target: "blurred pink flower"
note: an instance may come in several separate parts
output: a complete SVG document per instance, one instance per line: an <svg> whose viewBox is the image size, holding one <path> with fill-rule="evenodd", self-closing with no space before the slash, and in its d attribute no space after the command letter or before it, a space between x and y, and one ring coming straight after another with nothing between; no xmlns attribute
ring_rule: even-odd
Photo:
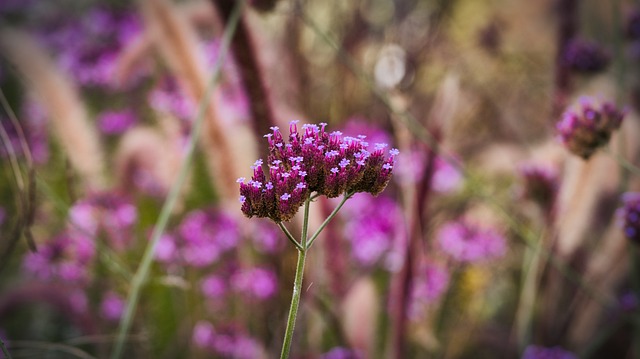
<svg viewBox="0 0 640 359"><path fill-rule="evenodd" d="M108 320L113 321L118 321L121 317L124 311L126 304L125 300L114 292L110 291L104 295L100 307L100 312L103 317Z"/></svg>
<svg viewBox="0 0 640 359"><path fill-rule="evenodd" d="M506 251L506 242L504 237L495 230L481 228L475 225L461 221L453 221L445 224L441 227L437 235L437 240L442 250L458 261L471 263L498 258L504 255Z"/></svg>
<svg viewBox="0 0 640 359"><path fill-rule="evenodd" d="M272 271L264 268L250 268L248 269L243 269L233 274L231 278L231 282L234 289L247 297L262 300L268 299L277 293L278 281L276 274Z"/></svg>
<svg viewBox="0 0 640 359"><path fill-rule="evenodd" d="M30 252L23 258L23 267L25 271L42 280L58 280L81 284L85 283L89 276L88 268L94 256L94 243L86 237L75 234L73 235L67 232L60 235L38 246L38 252Z"/></svg>

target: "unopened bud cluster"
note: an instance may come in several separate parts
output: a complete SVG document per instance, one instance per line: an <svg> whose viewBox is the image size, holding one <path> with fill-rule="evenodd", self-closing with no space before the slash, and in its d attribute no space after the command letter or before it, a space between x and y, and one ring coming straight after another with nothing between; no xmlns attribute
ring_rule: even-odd
<svg viewBox="0 0 640 359"><path fill-rule="evenodd" d="M579 109L566 111L556 126L558 132L559 138L570 151L584 159L588 159L598 148L607 144L613 131L619 128L625 115L624 111L618 110L613 104L606 102L599 105L592 98L581 98Z"/></svg>
<svg viewBox="0 0 640 359"><path fill-rule="evenodd" d="M240 186L240 198L242 212L248 217L268 217L276 222L289 221L305 201L313 192L333 198L345 193L366 192L377 195L386 187L391 176L394 164L394 157L398 154L398 150L392 149L385 155L387 144L376 143L371 150L364 136L352 137L343 136L339 130L328 134L325 130L326 124L304 124L298 132L297 120L290 123L288 144L277 127L272 127L273 132L265 135L269 143L269 154L266 165L261 158L252 166L253 175L250 181L246 182L245 178L238 179ZM268 177L263 168L263 164L267 166Z"/></svg>

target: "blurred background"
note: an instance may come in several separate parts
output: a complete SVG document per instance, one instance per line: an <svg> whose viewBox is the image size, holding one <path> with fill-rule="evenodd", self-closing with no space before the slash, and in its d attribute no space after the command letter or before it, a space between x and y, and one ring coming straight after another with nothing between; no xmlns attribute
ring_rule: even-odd
<svg viewBox="0 0 640 359"><path fill-rule="evenodd" d="M640 47L640 3L629 0L386 0L331 1L309 0L191 0L89 1L0 0L0 158L0 338L12 358L108 358L113 352L121 322L131 320L124 342L124 358L276 358L284 335L297 254L273 221L242 217L236 178L251 176L252 163L269 155L265 135L278 125L286 136L289 122L328 123L328 129L400 149L392 180L381 195L356 194L322 233L308 259L291 358L640 358L640 237L639 161ZM315 230L339 202L320 197L312 205L310 223ZM138 299L130 297L145 252L154 259ZM618 112L625 115L621 125L566 125L567 119L612 120ZM286 227L299 234L302 221L297 216ZM167 223L159 221L163 205L170 210ZM152 233L159 226L157 245L150 252ZM206 90L213 74L220 75L211 93ZM139 305L130 316L124 310L133 300ZM240 22L233 27L234 11L240 11ZM192 156L189 149L190 140L198 141ZM586 140L593 148L580 148Z"/></svg>

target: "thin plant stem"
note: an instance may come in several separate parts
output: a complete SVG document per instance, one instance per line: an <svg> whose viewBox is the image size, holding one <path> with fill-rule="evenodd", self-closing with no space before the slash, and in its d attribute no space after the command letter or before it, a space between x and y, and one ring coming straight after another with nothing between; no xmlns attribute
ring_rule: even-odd
<svg viewBox="0 0 640 359"><path fill-rule="evenodd" d="M6 359L12 359L11 355L10 354L5 345L5 344L1 338L0 339L0 347L2 350L3 354L5 358Z"/></svg>
<svg viewBox="0 0 640 359"><path fill-rule="evenodd" d="M282 231L286 236L292 244L294 244L298 250L304 250L304 249L300 244L293 236L290 232L282 223L283 222L277 222L278 225Z"/></svg>
<svg viewBox="0 0 640 359"><path fill-rule="evenodd" d="M187 144L185 154L175 182L172 186L162 209L148 245L143 255L140 266L133 277L125 311L119 327L116 343L111 358L118 359L122 356L125 340L131 326L140 295L141 290L148 278L158 242L163 234L181 191L182 186L186 179L196 145L204 120L206 109L216 84L220 76L221 67L230 45L230 42L239 20L244 1L238 1L226 27L223 36L219 55L214 66L213 71L204 95L199 104L197 115L192 131Z"/></svg>
<svg viewBox="0 0 640 359"><path fill-rule="evenodd" d="M300 242L302 249L298 249L298 257L295 276L292 296L285 334L280 357L282 359L288 358L292 341L293 334L301 295L304 271L307 249L307 242L308 220L309 216L310 198L305 201L305 205L301 238L301 242Z"/></svg>
<svg viewBox="0 0 640 359"><path fill-rule="evenodd" d="M325 220L316 231L309 240L306 245L306 249L309 249L321 232L335 216L349 198L351 198L355 193L353 192L345 193L345 194L342 200L339 204Z"/></svg>
<svg viewBox="0 0 640 359"><path fill-rule="evenodd" d="M619 154L614 152L607 148L605 148L605 152L610 155L614 157L614 158L622 167L635 175L636 175L640 176L640 167L637 166L629 161Z"/></svg>

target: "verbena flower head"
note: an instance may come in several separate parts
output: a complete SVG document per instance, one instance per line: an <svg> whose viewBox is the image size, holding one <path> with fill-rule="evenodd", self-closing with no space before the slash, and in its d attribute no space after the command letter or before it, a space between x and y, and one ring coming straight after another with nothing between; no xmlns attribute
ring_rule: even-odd
<svg viewBox="0 0 640 359"><path fill-rule="evenodd" d="M630 240L639 245L640 245L640 192L628 192L622 195L623 206L619 209L618 214L622 220L623 230L626 237Z"/></svg>
<svg viewBox="0 0 640 359"><path fill-rule="evenodd" d="M563 59L564 63L572 70L578 72L586 74L591 74L601 72L606 68L610 61L610 55L600 44L582 39L573 39L568 45L565 51Z"/></svg>
<svg viewBox="0 0 640 359"><path fill-rule="evenodd" d="M441 227L437 237L440 246L445 252L458 261L471 263L498 258L504 255L506 251L506 242L504 237L499 233L492 229L485 229L464 221L455 221L447 223Z"/></svg>
<svg viewBox="0 0 640 359"><path fill-rule="evenodd" d="M267 217L276 222L288 221L295 215L299 208L313 192L332 198L337 197L344 193L367 192L377 196L386 186L392 174L395 156L399 153L396 149L388 150L389 156L385 156L387 144L379 143L370 146L364 137L347 137L338 131L329 133L325 130L326 124L312 125L303 125L299 131L296 120L290 123L289 141L285 141L277 126L272 128L273 133L265 135L269 144L269 155L266 162L260 159L252 167L254 172L250 181L240 177L240 198L242 212L248 217ZM263 167L267 168L266 174Z"/></svg>
<svg viewBox="0 0 640 359"><path fill-rule="evenodd" d="M580 99L578 108L568 110L563 115L561 120L557 123L556 127L559 139L570 151L584 159L588 159L598 148L607 144L613 131L619 128L626 112L617 109L613 104L606 102L600 104L592 98L584 97Z"/></svg>

